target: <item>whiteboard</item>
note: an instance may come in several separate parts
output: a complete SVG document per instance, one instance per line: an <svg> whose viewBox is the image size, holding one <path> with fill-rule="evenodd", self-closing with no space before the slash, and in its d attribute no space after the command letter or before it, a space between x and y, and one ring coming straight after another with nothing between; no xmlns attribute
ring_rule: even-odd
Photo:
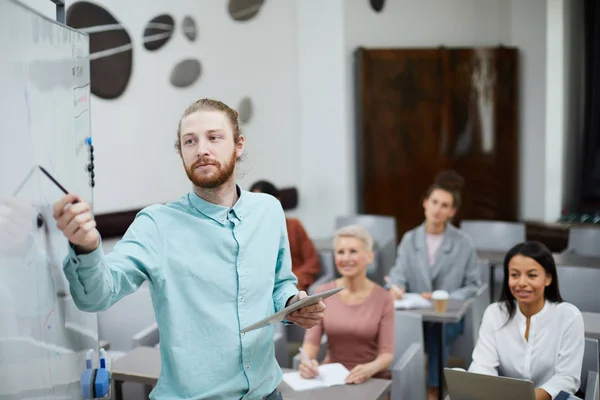
<svg viewBox="0 0 600 400"><path fill-rule="evenodd" d="M64 195L36 166L41 165L68 190L75 192L93 205L91 175L87 168L91 153L86 140L90 137L90 92L89 37L46 18L13 0L1 0L0 8L0 400L17 399L80 399L79 378L85 366L85 354L88 349L98 349L97 316L77 309L72 301L62 267L68 244L52 217L52 204ZM38 215L43 223L38 227Z"/></svg>

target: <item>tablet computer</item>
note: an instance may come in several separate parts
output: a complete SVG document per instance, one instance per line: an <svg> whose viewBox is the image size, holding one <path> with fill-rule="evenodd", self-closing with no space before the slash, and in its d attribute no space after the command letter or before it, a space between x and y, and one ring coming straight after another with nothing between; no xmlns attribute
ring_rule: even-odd
<svg viewBox="0 0 600 400"><path fill-rule="evenodd" d="M324 292L305 297L302 299L276 313L249 326L239 332L244 333L267 326L270 324L276 324L284 320L286 316L304 307L313 305L337 293L344 289L344 285Z"/></svg>

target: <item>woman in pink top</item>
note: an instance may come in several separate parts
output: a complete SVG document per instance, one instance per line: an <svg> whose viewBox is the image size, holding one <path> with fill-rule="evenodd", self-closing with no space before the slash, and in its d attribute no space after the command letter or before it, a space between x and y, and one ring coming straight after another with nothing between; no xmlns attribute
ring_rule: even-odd
<svg viewBox="0 0 600 400"><path fill-rule="evenodd" d="M357 224L342 228L336 232L334 239L335 263L341 278L318 287L317 292L328 290L335 287L344 286L344 290L324 301L327 308L321 323L306 331L303 346L303 350L311 361L303 360L299 369L301 376L305 378L313 378L318 375L316 359L323 334L327 334L327 355L322 363L342 363L350 372L345 383L361 383L372 377L383 378L392 378L388 368L393 359L395 326L393 300L385 289L367 278L367 267L373 260L373 241L367 230Z"/></svg>

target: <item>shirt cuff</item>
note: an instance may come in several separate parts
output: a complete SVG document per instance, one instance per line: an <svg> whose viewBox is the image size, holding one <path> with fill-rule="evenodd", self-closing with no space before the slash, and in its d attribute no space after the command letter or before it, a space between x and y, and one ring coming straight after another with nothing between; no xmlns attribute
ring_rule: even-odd
<svg viewBox="0 0 600 400"><path fill-rule="evenodd" d="M539 387L548 393L551 397L553 399L557 396L560 391L560 390L553 387L549 385L545 384Z"/></svg>
<svg viewBox="0 0 600 400"><path fill-rule="evenodd" d="M90 253L82 254L77 253L73 244L69 243L68 250L68 256L71 262L76 265L85 267L88 266L94 266L100 264L104 258L105 255L102 246L102 241L100 240L97 248Z"/></svg>

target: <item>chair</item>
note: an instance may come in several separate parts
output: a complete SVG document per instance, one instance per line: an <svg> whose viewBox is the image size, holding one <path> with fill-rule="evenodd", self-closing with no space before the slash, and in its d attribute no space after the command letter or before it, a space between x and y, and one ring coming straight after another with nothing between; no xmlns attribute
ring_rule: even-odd
<svg viewBox="0 0 600 400"><path fill-rule="evenodd" d="M468 368L472 361L472 354L478 339L479 330L484 312L490 303L489 294L489 287L487 283L483 283L476 294L469 310L465 316L463 334L459 335L451 346L451 354L464 360L465 364L464 369Z"/></svg>
<svg viewBox="0 0 600 400"><path fill-rule="evenodd" d="M600 370L600 347L598 339L586 338L583 362L582 364L581 379L581 387L580 391L585 394L585 400L600 400L600 380L599 376Z"/></svg>
<svg viewBox="0 0 600 400"><path fill-rule="evenodd" d="M526 241L526 231L524 223L517 222L513 222L486 220L463 220L460 225L461 230L471 237L477 250L500 251L507 251L515 245Z"/></svg>
<svg viewBox="0 0 600 400"><path fill-rule="evenodd" d="M525 223L487 220L463 220L460 225L460 229L472 239L472 240L477 251L495 251L506 252L515 245L526 241L526 230ZM493 297L492 301L496 301L501 291L503 278L503 270L494 274L493 286L489 287L490 293ZM482 263L481 275L483 282L490 282L490 266L488 262Z"/></svg>
<svg viewBox="0 0 600 400"><path fill-rule="evenodd" d="M385 283L384 278L395 263L397 242L395 217L391 216L373 215L362 214L362 215L343 216L337 217L335 223L336 229L353 224L357 224L362 226L369 232L373 239L375 256L373 263L368 267L367 272L370 279L383 286Z"/></svg>
<svg viewBox="0 0 600 400"><path fill-rule="evenodd" d="M591 268L567 266L557 266L558 280L561 294L565 300L575 305L580 311L600 313L600 301L598 301L597 282L600 281L600 269L596 268Z"/></svg>
<svg viewBox="0 0 600 400"><path fill-rule="evenodd" d="M596 257L600 257L600 228L596 227L572 227L569 229L568 246L564 252L583 256Z"/></svg>
<svg viewBox="0 0 600 400"><path fill-rule="evenodd" d="M395 347L394 358L391 365L392 377L391 399L397 400L404 399L426 399L426 393L425 362L425 357L422 315L403 310L395 312Z"/></svg>

